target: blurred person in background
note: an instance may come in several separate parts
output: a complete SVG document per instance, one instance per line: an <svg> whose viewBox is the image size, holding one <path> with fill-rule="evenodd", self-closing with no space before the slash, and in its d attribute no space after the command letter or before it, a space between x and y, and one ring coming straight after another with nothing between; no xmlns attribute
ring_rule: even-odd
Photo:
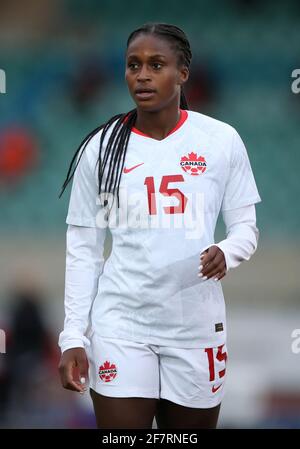
<svg viewBox="0 0 300 449"><path fill-rule="evenodd" d="M204 113L208 113L212 110L218 96L218 85L215 73L209 66L209 64L202 63L204 64L197 63L199 64L194 65L189 78L189 81L185 90L186 96L188 100L189 106L192 110L197 111Z"/></svg>
<svg viewBox="0 0 300 449"><path fill-rule="evenodd" d="M73 157L61 194L74 176L67 221L65 296L65 323L58 339L62 354L59 365L62 387L84 394L88 380L98 428L151 428L155 416L159 428L216 428L223 395L227 357L225 304L220 280L233 268L251 257L257 248L258 233L256 222L255 205L260 199L245 146L235 129L224 123L189 109L183 90L188 79L192 55L189 42L184 32L176 26L162 23L149 23L132 32L127 41L125 78L136 108L127 113L114 116L87 136ZM214 230L220 211L226 226L226 239L214 244ZM104 262L103 253L107 227L112 234L113 246L111 254ZM178 218L192 219L172 228ZM140 201L139 209L131 201L138 193ZM167 228L159 221L167 218L169 222ZM133 225L126 223L127 215L133 219Z"/></svg>
<svg viewBox="0 0 300 449"><path fill-rule="evenodd" d="M18 419L22 419L23 415L28 422L34 423L33 417L37 410L38 402L42 396L42 402L46 407L47 385L54 373L54 368L57 364L58 356L53 337L49 331L41 304L44 295L32 285L24 285L20 283L11 290L7 329L8 336L6 349L6 353L3 357L3 370L0 385L0 402L2 421L8 425L18 423Z"/></svg>
<svg viewBox="0 0 300 449"><path fill-rule="evenodd" d="M83 112L90 103L96 98L101 97L101 94L105 91L106 85L106 80L104 76L103 69L99 63L95 62L95 58L91 56L91 57L86 60L81 62L79 68L75 74L71 84L71 97L73 101L74 105L79 112Z"/></svg>

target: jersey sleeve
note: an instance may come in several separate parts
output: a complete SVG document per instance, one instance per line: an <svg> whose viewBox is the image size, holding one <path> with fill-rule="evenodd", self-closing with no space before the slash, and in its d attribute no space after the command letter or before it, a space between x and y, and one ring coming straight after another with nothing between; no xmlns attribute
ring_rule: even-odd
<svg viewBox="0 0 300 449"><path fill-rule="evenodd" d="M87 331L90 324L89 316L92 305L98 291L98 282L103 270L104 264L104 248L106 233L100 229L88 227L69 225L67 230L66 239L66 259L65 282L65 300L64 298L65 312L64 328L59 337L58 344L63 352L71 348L89 346L90 342L87 336Z"/></svg>
<svg viewBox="0 0 300 449"><path fill-rule="evenodd" d="M99 200L96 164L97 162L97 141L95 136L88 144L84 150L82 149L79 154L76 163L77 163L81 154L81 157L74 174L67 216L66 223L72 225L91 227L99 227L99 214L102 213L102 207Z"/></svg>
<svg viewBox="0 0 300 449"><path fill-rule="evenodd" d="M232 149L230 161L230 167L224 195L222 203L222 210L224 211L242 207L260 202L261 200L256 184L246 149L244 144L238 133L234 129L234 133L232 143Z"/></svg>

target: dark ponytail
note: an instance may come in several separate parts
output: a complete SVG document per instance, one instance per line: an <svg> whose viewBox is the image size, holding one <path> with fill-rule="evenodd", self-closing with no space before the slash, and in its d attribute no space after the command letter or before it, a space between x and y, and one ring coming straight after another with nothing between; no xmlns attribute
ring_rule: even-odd
<svg viewBox="0 0 300 449"><path fill-rule="evenodd" d="M119 208L119 187L126 154L131 131L136 122L137 114L137 110L133 108L130 112L116 115L111 118L105 123L94 130L83 140L77 149L71 161L66 178L63 184L59 197L61 197L64 191L71 180L79 163L84 150L92 138L100 131L102 131L100 139L98 163L98 178L99 184L98 194L104 193L104 197L103 206L107 206L107 199L106 195L113 194L117 191L117 202ZM139 34L152 34L168 40L174 46L178 56L178 64L186 65L189 68L192 57L190 46L187 38L184 32L176 26L163 23L148 23L131 33L127 41L127 48L132 40ZM180 101L180 108L186 110L189 108L182 86L181 88ZM103 143L107 132L114 122L115 122L105 148L104 154L102 154ZM109 160L108 173L105 182L104 189L102 189L102 185L104 177L104 172L107 165ZM77 158L77 161L73 171L72 168ZM100 200L103 198L101 194Z"/></svg>
<svg viewBox="0 0 300 449"><path fill-rule="evenodd" d="M183 90L183 87L181 87L180 102L180 109L187 110L189 109L188 103Z"/></svg>

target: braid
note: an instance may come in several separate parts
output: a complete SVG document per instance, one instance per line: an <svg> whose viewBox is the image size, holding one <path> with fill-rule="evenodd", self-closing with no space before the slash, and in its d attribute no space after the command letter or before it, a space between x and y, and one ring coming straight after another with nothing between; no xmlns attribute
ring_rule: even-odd
<svg viewBox="0 0 300 449"><path fill-rule="evenodd" d="M102 130L99 147L98 168L98 177L99 183L98 192L100 196L102 190L101 188L104 177L104 173L109 156L110 160L108 170L108 175L105 180L104 193L105 199L102 206L107 206L107 193L113 193L114 195L117 187L117 192L118 208L119 206L119 188L122 171L123 168L131 130L135 123L137 115L137 113L135 109L126 114L119 114L112 117L104 124L98 127L89 134L81 143L74 155L71 161L66 178L63 184L61 192L59 195L59 199L73 177L83 153L91 139L101 130ZM116 122L109 137L102 159L102 153L103 143L108 130L115 120ZM73 170L72 167L80 151L81 151L80 155ZM121 170L120 167L120 161L121 163ZM123 121L127 119L125 123Z"/></svg>
<svg viewBox="0 0 300 449"><path fill-rule="evenodd" d="M64 191L69 183L73 177L77 167L79 163L83 153L87 145L94 135L95 135L105 126L103 125L99 127L98 127L89 134L81 143L77 149L70 163L68 171L60 193L59 198L61 197ZM80 151L82 147L82 151L79 157L72 174L71 175L72 167L73 165L79 152L81 152Z"/></svg>
<svg viewBox="0 0 300 449"><path fill-rule="evenodd" d="M137 111L133 110L126 124L123 128L126 129L126 133L124 139L124 147L126 150L122 152L119 152L120 156L120 160L122 155L121 170L117 169L118 177L114 186L114 192L116 187L117 188L117 192L119 192L119 189L123 167L124 165L126 152L132 127L133 127L136 121L137 115ZM118 199L118 208L119 206L119 193L117 197ZM119 161L118 163L118 168L119 166Z"/></svg>
<svg viewBox="0 0 300 449"><path fill-rule="evenodd" d="M103 192L105 199L102 206L106 206L108 202L107 198L109 193L114 194L117 190L117 199L119 208L119 190L122 172L124 165L128 144L132 128L134 127L137 117L137 110L134 109L129 112L115 115L106 122L91 132L81 143L74 155L71 161L66 178L63 184L59 198L61 197L67 186L73 177L83 153L91 139L102 129L99 146L98 167L98 192L101 198ZM188 69L191 63L192 55L189 42L184 32L178 27L164 23L147 23L131 33L127 41L127 48L132 40L139 34L152 34L168 40L178 55L178 65L185 65ZM189 107L182 87L181 86L180 101L180 108L187 110ZM109 129L115 121L115 123L102 156L103 143ZM105 181L104 190L102 193L102 186L105 170L107 166L109 157L108 172ZM73 171L72 170L73 165L80 151L81 151Z"/></svg>
<svg viewBox="0 0 300 449"><path fill-rule="evenodd" d="M183 88L181 88L180 103L180 108L184 110L188 110L189 108L189 106L183 90Z"/></svg>

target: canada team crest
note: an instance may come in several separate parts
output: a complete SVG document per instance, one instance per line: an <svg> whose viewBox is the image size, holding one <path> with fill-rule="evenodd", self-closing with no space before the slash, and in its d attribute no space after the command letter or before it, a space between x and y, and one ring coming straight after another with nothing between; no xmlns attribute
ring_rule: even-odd
<svg viewBox="0 0 300 449"><path fill-rule="evenodd" d="M113 380L116 377L117 373L117 369L116 365L112 363L112 365L109 361L105 361L105 363L99 367L99 378L105 382L109 382Z"/></svg>
<svg viewBox="0 0 300 449"><path fill-rule="evenodd" d="M187 156L182 156L181 159L180 164L183 170L191 175L198 175L202 174L206 171L207 165L205 158L206 157L199 155L198 157L197 153L192 152L187 154L189 155Z"/></svg>

